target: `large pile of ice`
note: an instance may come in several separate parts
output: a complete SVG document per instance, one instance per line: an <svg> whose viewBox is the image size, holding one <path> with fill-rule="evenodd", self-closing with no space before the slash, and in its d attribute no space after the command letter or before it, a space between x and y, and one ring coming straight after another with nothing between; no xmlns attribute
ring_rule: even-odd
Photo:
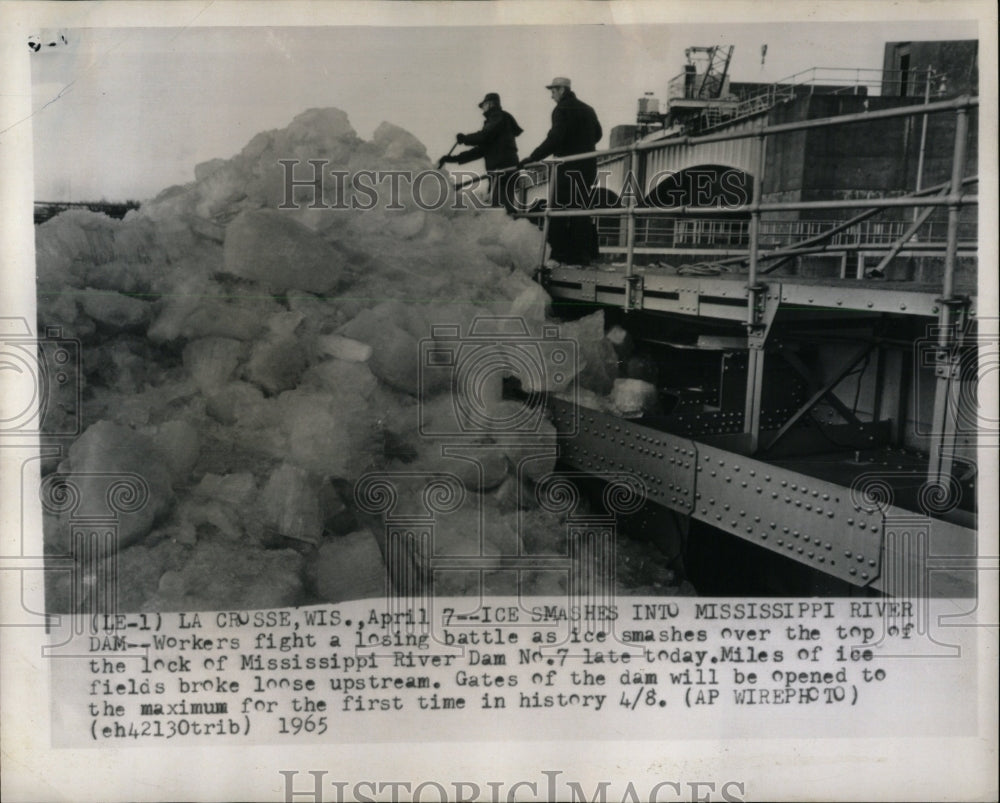
<svg viewBox="0 0 1000 803"><path fill-rule="evenodd" d="M120 513L118 531L119 606L124 610L279 606L384 594L384 523L359 511L352 488L369 471L393 472L401 513L419 507L428 473L456 473L465 486L466 503L439 519L434 551L464 555L480 548L480 523L486 521L482 555L501 555L525 546L541 551L561 550L565 524L533 503L532 483L554 466L554 458L523 462L525 451L484 430L478 439L480 466L441 453L441 439L421 435L421 416L449 418L453 400L449 381L420 375L420 344L437 324L454 324L464 333L481 316L519 316L536 335L545 320L548 297L530 278L542 243L534 225L496 211L419 210L403 187L400 210L388 209L384 193L374 210L309 209L309 188L299 209L280 209L285 191L282 159L298 159L296 179L309 169L308 160L326 160L328 170L425 170L431 167L423 146L402 129L383 123L369 142L359 139L341 110L311 110L299 115L286 129L258 134L237 156L196 166L194 183L166 190L121 221L85 211L68 211L36 228L39 328L56 326L83 343L83 429L56 469L92 494L107 473L124 472L142 476L150 497L140 510ZM569 325L580 347L580 375L535 377L544 390L564 391L571 380L602 396L615 390L617 355L599 313ZM54 511L46 519L46 547L52 554L68 551L71 513ZM553 427L542 421L534 441L543 449L555 445ZM67 606L68 582L53 587L52 609ZM458 578L442 591L467 591L475 578ZM61 425L58 410L48 413L51 427Z"/></svg>

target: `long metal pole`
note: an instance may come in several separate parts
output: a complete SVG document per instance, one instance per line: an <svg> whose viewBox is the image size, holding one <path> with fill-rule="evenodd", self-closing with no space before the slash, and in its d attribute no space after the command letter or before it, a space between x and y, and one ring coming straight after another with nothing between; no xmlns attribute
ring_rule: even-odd
<svg viewBox="0 0 1000 803"><path fill-rule="evenodd" d="M757 279L759 251L761 197L766 164L767 139L762 133L757 140L759 149L756 173L753 187L749 236L749 266L747 284L747 330L749 346L744 416L744 432L748 437L748 446L751 454L758 450L759 444L762 403L766 329L760 325L759 301L766 288L758 286Z"/></svg>
<svg viewBox="0 0 1000 803"><path fill-rule="evenodd" d="M884 256L874 270L881 271L887 267L890 263L922 226L935 210L932 206L921 211L916 209L914 211L914 221L911 225L900 237L893 245L889 252Z"/></svg>
<svg viewBox="0 0 1000 803"><path fill-rule="evenodd" d="M922 183L928 122L928 115L925 113L922 117L922 126L915 189L917 192L921 189ZM929 66L926 73L925 85L924 102L925 106L929 104L930 100L930 87L932 74L932 70ZM916 221L919 214L919 210L914 208L913 213L914 221Z"/></svg>
<svg viewBox="0 0 1000 803"><path fill-rule="evenodd" d="M951 205L950 196L937 194L940 190L949 187L951 183L942 183L912 193L908 196L810 202L785 202L759 203L759 211L787 211L817 209L842 209L869 208L873 210L901 207L937 207ZM671 215L694 213L701 215L711 215L753 211L751 203L737 206L699 208L687 206L676 206L669 209ZM569 209L556 210L551 213L551 217L592 216L621 216L620 208L599 208L587 210ZM666 210L662 207L636 207L632 213L637 216L663 216ZM960 200L963 205L978 203L978 195L963 195ZM969 176L962 179L962 186L978 182L978 176ZM524 213L522 217L542 217L544 213ZM823 237L826 233L817 236Z"/></svg>
<svg viewBox="0 0 1000 803"><path fill-rule="evenodd" d="M782 211L827 210L870 208L879 209L921 207L943 207L950 206L952 201L943 196L920 197L910 196L804 202L776 202L762 203L757 207L761 212ZM685 215L693 213L711 217L738 212L750 212L753 208L749 205L724 207L708 207L704 208L685 206L670 207L669 211L671 215ZM561 209L551 212L551 217L578 217L621 216L621 208L599 208L587 210ZM666 211L664 207L639 207L634 210L635 216L663 216ZM979 199L977 194L962 195L960 201L962 205L977 204Z"/></svg>
<svg viewBox="0 0 1000 803"><path fill-rule="evenodd" d="M968 110L962 107L957 110L956 128L949 199L946 254L942 295L947 302L953 297L954 277L958 236L959 214L962 203L962 181L965 167L966 144L968 136ZM946 303L943 310L947 308Z"/></svg>
<svg viewBox="0 0 1000 803"><path fill-rule="evenodd" d="M634 259L636 232L636 219L635 215L637 200L637 192L644 192L645 184L645 172L641 169L640 156L638 148L633 144L629 158L629 170L631 178L632 190L629 194L627 202L627 217L626 268L624 280L625 297L623 307L627 313L641 304L637 299L641 295L642 277L635 275L634 270Z"/></svg>
<svg viewBox="0 0 1000 803"><path fill-rule="evenodd" d="M756 284L757 278L759 240L760 222L760 206L762 194L762 184L766 161L766 154L767 140L762 134L758 139L759 153L757 163L757 174L754 178L754 182L751 205L751 215L749 231L749 259L748 290L752 291ZM752 324L756 321L752 311L747 323Z"/></svg>
<svg viewBox="0 0 1000 803"><path fill-rule="evenodd" d="M554 163L546 163L547 179L547 201L543 219L541 251L539 263L540 270L544 269L546 260L545 257L550 225L550 216L555 196Z"/></svg>
<svg viewBox="0 0 1000 803"><path fill-rule="evenodd" d="M626 227L627 225L626 244L626 281L630 280L633 274L633 270L635 239L635 217L634 213L636 204L636 192L630 192L628 197ZM634 148L630 152L629 169L635 189L642 189L635 185L638 175L638 150Z"/></svg>
<svg viewBox="0 0 1000 803"><path fill-rule="evenodd" d="M951 190L949 197L947 237L938 337L938 346L935 370L937 378L929 453L928 478L930 482L939 482L950 475L954 458L951 452L959 412L957 408L958 358L957 347L962 335L954 330L958 321L953 319L954 293L954 275L957 257L959 215L962 199L960 187L965 166L966 142L968 134L968 110L962 106L957 112L952 168Z"/></svg>
<svg viewBox="0 0 1000 803"><path fill-rule="evenodd" d="M692 145L720 141L752 138L762 133L766 135L873 120L881 120L909 116L915 113L938 113L978 105L979 101L976 97L963 96L951 100L864 112L860 112L837 116L770 125L761 130L751 130L677 138L669 140L669 145ZM668 143L652 142L640 145L640 149L650 149L661 147Z"/></svg>
<svg viewBox="0 0 1000 803"><path fill-rule="evenodd" d="M968 108L980 105L978 97L963 96L953 99L909 106L854 113L830 117L777 124L754 129L693 136L681 136L583 153L557 158L557 163L563 163L593 158L605 159L628 153L633 149L643 151L735 140L808 129L909 116L919 113L926 114L947 112L962 107Z"/></svg>

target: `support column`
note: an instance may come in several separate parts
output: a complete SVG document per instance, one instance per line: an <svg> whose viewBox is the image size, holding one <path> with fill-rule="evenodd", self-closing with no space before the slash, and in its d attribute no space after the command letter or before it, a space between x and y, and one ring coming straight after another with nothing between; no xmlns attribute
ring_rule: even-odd
<svg viewBox="0 0 1000 803"><path fill-rule="evenodd" d="M760 207L766 160L767 138L760 134L757 139L759 150L757 172L754 181L749 234L749 265L747 285L747 319L746 324L749 348L744 417L744 433L747 437L749 453L756 453L759 447L762 400L762 385L765 353L764 347L768 329L761 321L762 303L766 287L757 283L760 232Z"/></svg>
<svg viewBox="0 0 1000 803"><path fill-rule="evenodd" d="M627 312L639 306L637 286L642 279L634 274L635 218L636 197L634 192L630 192L627 201L626 236L626 258L624 310ZM638 178L639 156L638 149L633 146L629 153L629 171L634 180ZM633 182L632 186L642 187L644 185Z"/></svg>
<svg viewBox="0 0 1000 803"><path fill-rule="evenodd" d="M546 162L547 180L547 201L543 219L541 252L539 263L539 270L544 272L546 260L545 258L550 222L550 214L554 202L555 192L555 165L550 162Z"/></svg>
<svg viewBox="0 0 1000 803"><path fill-rule="evenodd" d="M954 275L957 258L958 230L968 131L968 107L960 107L956 113L956 125L948 210L947 236L942 294L940 307L937 349L935 357L936 388L929 449L928 482L945 482L951 474L953 466L960 383L960 353L964 324L964 303L954 296Z"/></svg>

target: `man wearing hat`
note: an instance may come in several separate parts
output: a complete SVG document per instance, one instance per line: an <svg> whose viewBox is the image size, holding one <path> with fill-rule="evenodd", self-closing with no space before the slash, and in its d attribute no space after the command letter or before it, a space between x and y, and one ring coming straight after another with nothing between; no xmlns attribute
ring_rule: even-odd
<svg viewBox="0 0 1000 803"><path fill-rule="evenodd" d="M550 155L562 157L594 151L603 134L600 123L593 108L578 99L572 90L570 78L557 77L547 86L556 105L553 111L551 128L546 138L520 166L543 159ZM550 218L549 225L550 259L555 262L578 265L587 265L598 257L598 244L596 228L590 217ZM597 178L597 165L596 158L561 163L557 168L555 176L555 208L588 208L591 189Z"/></svg>
<svg viewBox="0 0 1000 803"><path fill-rule="evenodd" d="M457 144L474 146L468 150L453 156L443 156L438 164L451 163L462 164L483 158L487 172L491 174L490 183L491 206L503 206L510 212L514 207L514 186L518 156L515 139L523 131L511 114L502 109L499 94L488 92L479 104L485 118L484 125L480 131L468 134L457 134Z"/></svg>

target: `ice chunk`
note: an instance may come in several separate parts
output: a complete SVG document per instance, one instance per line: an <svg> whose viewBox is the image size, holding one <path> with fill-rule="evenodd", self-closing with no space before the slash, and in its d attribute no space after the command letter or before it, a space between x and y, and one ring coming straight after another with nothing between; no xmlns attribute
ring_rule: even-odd
<svg viewBox="0 0 1000 803"><path fill-rule="evenodd" d="M223 161L210 170L202 172L201 178L198 177L200 165L195 168L196 178L198 185L198 201L195 208L195 213L202 218L209 218L224 213L247 195L246 186L248 178L241 169L241 165L235 161L227 162ZM222 160L212 160L217 163Z"/></svg>
<svg viewBox="0 0 1000 803"><path fill-rule="evenodd" d="M322 485L320 492L320 506L324 521L324 536L331 535L344 535L357 529L358 523L356 513L343 501L353 499L352 487L346 482L327 478Z"/></svg>
<svg viewBox="0 0 1000 803"><path fill-rule="evenodd" d="M541 286L534 282L530 282L517 296L512 303L508 315L524 318L526 321L541 322L545 320L547 310L551 302L549 295Z"/></svg>
<svg viewBox="0 0 1000 803"><path fill-rule="evenodd" d="M291 337L276 339L270 339L259 341L255 344L250 358L245 367L245 375L248 380L262 388L265 392L272 395L296 387L307 362L303 349L297 340Z"/></svg>
<svg viewBox="0 0 1000 803"><path fill-rule="evenodd" d="M582 408L603 412L608 411L609 404L604 397L584 388L574 388L567 392L554 394L556 398L577 405Z"/></svg>
<svg viewBox="0 0 1000 803"><path fill-rule="evenodd" d="M89 351L89 359L85 359L83 367L88 385L92 387L106 387L122 394L131 395L140 392L148 382L158 380L162 374L158 363L161 356L144 338L129 336L118 336L111 340L106 340Z"/></svg>
<svg viewBox="0 0 1000 803"><path fill-rule="evenodd" d="M185 534L177 539L192 543L198 540L199 535L219 535L231 541L239 540L243 534L240 513L234 508L218 501L194 497L183 500L179 505L177 514L179 532Z"/></svg>
<svg viewBox="0 0 1000 803"><path fill-rule="evenodd" d="M194 172L196 181L201 182L205 180L225 165L228 164L226 160L219 158L215 158L195 165Z"/></svg>
<svg viewBox="0 0 1000 803"><path fill-rule="evenodd" d="M157 592L150 597L145 609L159 611L247 610L288 607L300 604L303 600L304 589L302 580L303 558L292 549L235 548L232 543L215 539L204 539L188 550L184 564L161 577Z"/></svg>
<svg viewBox="0 0 1000 803"><path fill-rule="evenodd" d="M231 302L220 299L207 299L195 307L183 322L180 335L189 339L206 336L229 337L244 340L250 340L257 336L261 329L260 314L236 302Z"/></svg>
<svg viewBox="0 0 1000 803"><path fill-rule="evenodd" d="M310 368L303 377L303 383L341 394L348 388L352 397L370 398L377 389L378 383L375 377L365 364L337 359L324 361Z"/></svg>
<svg viewBox="0 0 1000 803"><path fill-rule="evenodd" d="M342 255L305 226L279 210L255 210L243 212L227 226L224 248L224 270L228 273L260 282L276 293L298 290L322 294L335 290L343 281L345 264Z"/></svg>
<svg viewBox="0 0 1000 803"><path fill-rule="evenodd" d="M211 499L221 500L236 507L243 506L249 502L256 492L256 483L251 472L238 472L233 474L221 475L210 473L205 474L193 491L196 495Z"/></svg>
<svg viewBox="0 0 1000 803"><path fill-rule="evenodd" d="M520 509L532 509L537 506L533 488L512 475L506 477L504 481L493 493L493 498L501 512L506 513Z"/></svg>
<svg viewBox="0 0 1000 803"><path fill-rule="evenodd" d="M323 529L323 518L320 506L320 491L322 483L320 478L304 470L288 464L283 464L271 474L261 494L260 502L265 528L272 529L286 537L315 544L319 542Z"/></svg>
<svg viewBox="0 0 1000 803"><path fill-rule="evenodd" d="M153 610L149 605L149 599L155 595L162 575L175 572L183 566L187 556L185 547L175 538L165 537L153 545L137 544L119 551L112 559L118 581L116 591L118 610L131 612ZM82 578L74 572L48 572L46 595L46 610L52 613L68 613L74 601L77 605L76 613L93 612L85 603L90 602L85 595L81 601L78 589L72 587L82 581L83 588L92 588L99 581L95 569L103 573L111 568L106 561L96 568L87 560Z"/></svg>
<svg viewBox="0 0 1000 803"><path fill-rule="evenodd" d="M504 214L503 226L500 232L499 241L507 250L516 268L523 273L529 274L537 268L541 260L541 247L543 239L540 229L527 219L515 220Z"/></svg>
<svg viewBox="0 0 1000 803"><path fill-rule="evenodd" d="M618 374L618 357L612 344L604 335L604 314L602 310L575 321L560 325L559 332L560 338L570 340L576 344L580 371L577 377L578 385L601 395L609 393Z"/></svg>
<svg viewBox="0 0 1000 803"><path fill-rule="evenodd" d="M172 420L153 427L149 434L157 451L161 454L170 473L175 486L183 482L188 478L198 459L200 450L200 440L198 432L191 423L181 420Z"/></svg>
<svg viewBox="0 0 1000 803"><path fill-rule="evenodd" d="M320 153L325 156L342 143L357 145L360 141L345 112L336 108L311 108L301 113L294 118L286 130L288 138L301 140L317 145Z"/></svg>
<svg viewBox="0 0 1000 803"><path fill-rule="evenodd" d="M378 463L382 456L381 440L376 428L376 414L364 398L351 392L350 388L342 389L339 394L300 388L280 395L276 401L276 416L287 439L287 459L296 465L321 476L327 475L345 478L358 477L367 467Z"/></svg>
<svg viewBox="0 0 1000 803"><path fill-rule="evenodd" d="M424 305L409 303L396 299L391 299L371 308L370 313L377 321L394 324L405 331L417 340L430 336L431 328Z"/></svg>
<svg viewBox="0 0 1000 803"><path fill-rule="evenodd" d="M389 230L392 235L402 240L408 240L418 237L426 229L428 218L428 213L422 210L416 210L411 212L394 215L388 218Z"/></svg>
<svg viewBox="0 0 1000 803"><path fill-rule="evenodd" d="M80 209L66 210L35 228L37 274L40 281L53 281L80 287L89 266L106 264L115 258L114 246L115 230L120 226L120 222L102 214Z"/></svg>
<svg viewBox="0 0 1000 803"><path fill-rule="evenodd" d="M497 435L498 440L503 444L507 441L504 447L504 453L517 475L523 480L535 482L554 471L558 454L557 435L555 427L547 418L540 418L531 428L531 446L521 446L526 439L524 435L506 439Z"/></svg>
<svg viewBox="0 0 1000 803"><path fill-rule="evenodd" d="M86 337L96 330L95 324L81 312L74 292L65 286L56 286L50 290L40 282L38 283L37 318L41 325L40 329L58 326L62 327L64 332L72 332L74 337Z"/></svg>
<svg viewBox="0 0 1000 803"><path fill-rule="evenodd" d="M390 320L372 310L365 310L338 331L341 336L360 341L370 346L372 351L367 364L373 373L381 380L397 390L416 396L420 389L419 343L412 335Z"/></svg>
<svg viewBox="0 0 1000 803"><path fill-rule="evenodd" d="M215 532L230 540L240 540L249 535L255 542L261 541L264 533L258 510L256 481L250 471L223 475L207 473L179 508L175 538L187 543L195 543L198 531L206 535Z"/></svg>
<svg viewBox="0 0 1000 803"><path fill-rule="evenodd" d="M320 353L341 360L353 362L365 362L370 358L372 351L371 346L363 342L339 335L332 334L322 336L317 339L317 348Z"/></svg>
<svg viewBox="0 0 1000 803"><path fill-rule="evenodd" d="M607 331L606 337L614 348L620 362L626 362L632 355L634 348L634 343L630 334L621 326L616 325Z"/></svg>
<svg viewBox="0 0 1000 803"><path fill-rule="evenodd" d="M362 599L381 599L385 597L387 577L385 564L381 552L373 535L368 530L361 530L347 535L325 540L319 549L314 568L316 595L325 602L336 603Z"/></svg>
<svg viewBox="0 0 1000 803"><path fill-rule="evenodd" d="M353 317L364 307L364 303L359 299L351 297L340 297L327 299L304 293L291 295L287 300L290 310L304 314L303 323L299 331L301 337L314 337L321 334L329 334Z"/></svg>
<svg viewBox="0 0 1000 803"><path fill-rule="evenodd" d="M409 165L418 166L427 166L428 158L425 146L414 136L400 127L388 122L382 122L376 129L373 135L373 143L382 150L384 157L390 161L405 162Z"/></svg>
<svg viewBox="0 0 1000 803"><path fill-rule="evenodd" d="M261 311L250 307L245 301L238 303L225 300L226 293L221 286L196 274L187 274L172 289L164 307L147 332L147 336L154 342L168 342L179 338L190 339L211 336L228 337L240 340L250 340L260 335L264 327Z"/></svg>
<svg viewBox="0 0 1000 803"><path fill-rule="evenodd" d="M144 329L151 316L149 303L111 291L100 291L89 288L80 295L81 304L84 312L99 324L113 331Z"/></svg>
<svg viewBox="0 0 1000 803"><path fill-rule="evenodd" d="M441 443L435 439L423 440L417 458L406 465L407 470L428 473L451 473L458 477L467 489L478 492L491 490L499 486L508 474L509 467L504 448L492 439L484 436L450 449L448 454L443 454Z"/></svg>
<svg viewBox="0 0 1000 803"><path fill-rule="evenodd" d="M269 426L272 418L271 401L265 399L260 389L246 382L236 381L225 385L206 399L206 412L221 423L230 425L238 422L247 429L261 428Z"/></svg>
<svg viewBox="0 0 1000 803"><path fill-rule="evenodd" d="M245 358L247 351L245 344L238 340L220 337L207 337L192 341L185 346L183 353L184 364L200 390L204 393L209 394L219 389L229 381L241 360Z"/></svg>
<svg viewBox="0 0 1000 803"><path fill-rule="evenodd" d="M381 331L371 344L373 351L369 364L374 374L393 388L415 396L420 395L420 380L419 347L418 342L410 335L398 327L391 325Z"/></svg>
<svg viewBox="0 0 1000 803"><path fill-rule="evenodd" d="M102 421L90 426L70 447L67 459L60 463L58 473L65 476L70 486L75 486L78 503L75 508L62 510L46 522L46 538L50 544L67 551L70 545L70 519L91 516L107 517L113 512L118 514L117 549L134 543L150 532L155 520L169 510L175 502L171 476L165 464L164 456L155 448L151 439L128 428ZM109 488L120 480L125 483L112 495ZM106 508L111 501L119 503L117 511L110 511ZM134 494L129 489L128 484L138 489Z"/></svg>
<svg viewBox="0 0 1000 803"><path fill-rule="evenodd" d="M658 405L658 393L654 384L636 379L617 379L614 383L610 399L611 404L615 412L622 417L637 417L657 411Z"/></svg>

